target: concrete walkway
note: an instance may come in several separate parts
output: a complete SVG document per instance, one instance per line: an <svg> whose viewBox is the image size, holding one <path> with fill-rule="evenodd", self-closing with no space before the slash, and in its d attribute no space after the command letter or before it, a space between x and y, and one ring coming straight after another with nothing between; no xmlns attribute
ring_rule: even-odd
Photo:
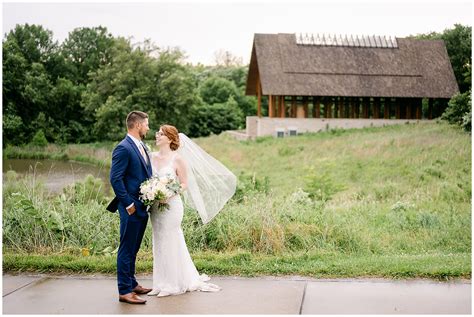
<svg viewBox="0 0 474 317"><path fill-rule="evenodd" d="M194 292L176 296L162 298L142 296L149 301L144 305L132 305L118 302L116 280L114 276L93 275L59 276L37 275L17 275L3 274L3 314L471 314L471 280L460 280L452 282L440 282L429 280L344 279L314 279L302 277L266 277L252 278L230 277L213 277L211 281L224 289L220 292L214 293ZM152 282L151 275L142 275L137 278L144 287L151 287Z"/></svg>

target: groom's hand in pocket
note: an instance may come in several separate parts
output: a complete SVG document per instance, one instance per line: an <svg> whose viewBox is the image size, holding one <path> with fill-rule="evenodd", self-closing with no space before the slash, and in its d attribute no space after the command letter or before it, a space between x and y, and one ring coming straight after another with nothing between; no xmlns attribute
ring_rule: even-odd
<svg viewBox="0 0 474 317"><path fill-rule="evenodd" d="M136 210L135 205L134 203L133 205L126 209L129 215L130 215L134 214Z"/></svg>

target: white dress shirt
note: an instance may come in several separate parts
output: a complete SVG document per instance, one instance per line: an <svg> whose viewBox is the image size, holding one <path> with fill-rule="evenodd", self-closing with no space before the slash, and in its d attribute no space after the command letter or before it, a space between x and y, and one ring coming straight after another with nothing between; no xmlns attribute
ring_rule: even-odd
<svg viewBox="0 0 474 317"><path fill-rule="evenodd" d="M142 148L146 156L146 151L142 144L140 140L139 140L133 136L131 134L127 133L127 137L128 135L133 141L141 153L140 148ZM132 208L130 207L134 206L134 203L125 208L127 209ZM147 160L144 157L145 161Z"/></svg>
<svg viewBox="0 0 474 317"><path fill-rule="evenodd" d="M129 134L127 134L134 142L138 149L139 149L139 150L141 154L141 150L142 148L145 153L146 156L146 151L143 144L140 140L137 139L133 136ZM147 159L148 158L144 157L146 163L147 160Z"/></svg>

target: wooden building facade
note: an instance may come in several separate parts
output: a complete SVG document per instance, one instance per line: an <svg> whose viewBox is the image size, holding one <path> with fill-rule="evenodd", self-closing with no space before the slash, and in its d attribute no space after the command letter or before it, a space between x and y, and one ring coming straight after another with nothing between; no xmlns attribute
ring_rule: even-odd
<svg viewBox="0 0 474 317"><path fill-rule="evenodd" d="M268 117L283 118L347 118L422 119L422 99L428 99L427 120L432 118L432 106L435 99L449 99L459 91L443 40L421 40L372 36L368 37L352 37L311 35L279 34L255 34L252 50L246 89L246 95L256 95L258 100L258 117L262 117L262 100L268 105Z"/></svg>

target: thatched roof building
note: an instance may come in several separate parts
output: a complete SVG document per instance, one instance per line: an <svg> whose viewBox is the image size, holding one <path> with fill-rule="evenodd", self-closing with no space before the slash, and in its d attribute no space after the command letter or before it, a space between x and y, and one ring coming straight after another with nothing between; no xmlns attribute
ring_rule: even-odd
<svg viewBox="0 0 474 317"><path fill-rule="evenodd" d="M421 118L421 98L430 98L431 103L433 98L450 98L459 91L443 40L420 40L400 38L370 37L351 37L315 35L299 36L292 34L255 34L250 63L246 91L246 95L257 95L259 99L259 117L261 113L261 96L268 96L269 117L309 117L308 104L313 103L312 117L322 117L320 110L324 107L324 117L346 117L350 118L367 117L380 118L383 112L385 118L400 118ZM359 114L359 104L365 107Z"/></svg>

